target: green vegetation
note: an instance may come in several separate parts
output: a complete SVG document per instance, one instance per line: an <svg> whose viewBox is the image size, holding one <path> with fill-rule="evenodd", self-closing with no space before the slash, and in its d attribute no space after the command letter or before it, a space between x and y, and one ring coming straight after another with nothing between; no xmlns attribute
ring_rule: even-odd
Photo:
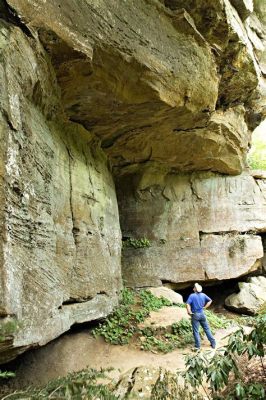
<svg viewBox="0 0 266 400"><path fill-rule="evenodd" d="M258 312L259 315L266 315L266 302L264 302L261 306Z"/></svg>
<svg viewBox="0 0 266 400"><path fill-rule="evenodd" d="M265 132L264 132L262 127L259 127L253 134L252 147L250 152L248 156L248 163L252 170L253 169L257 169L266 170L266 147ZM265 122L264 125L265 127Z"/></svg>
<svg viewBox="0 0 266 400"><path fill-rule="evenodd" d="M122 244L122 248L129 248L131 247L135 249L140 248L144 248L151 247L151 243L148 239L144 237L144 238L135 239L133 238L128 238L128 239L123 241Z"/></svg>
<svg viewBox="0 0 266 400"><path fill-rule="evenodd" d="M230 400L236 399L241 400L263 400L266 396L265 388L266 374L266 368L263 362L265 354L266 338L266 316L253 318L253 328L249 333L245 333L243 327L231 335L227 346L217 351L213 357L207 352L199 352L194 355L189 355L186 360L186 369L185 378L197 392L200 385L204 389L208 398L219 400L223 399ZM242 359L250 360L254 358L260 360L260 364L256 367L262 371L248 378L245 371L241 372L242 368L240 365ZM208 393L202 383L206 381L208 385ZM245 364L248 364L246 360Z"/></svg>
<svg viewBox="0 0 266 400"><path fill-rule="evenodd" d="M66 377L55 379L42 388L29 388L25 390L14 392L3 397L2 400L48 400L46 399L55 400L113 400L133 398L142 398L134 394L133 397L130 391L132 383L130 381L128 387L129 391L125 395L115 394L117 386L115 382L111 382L106 373L108 370L97 371L92 369L85 369L81 371L68 374ZM175 400L179 399L196 400L203 400L202 396L198 394L194 396L186 382L180 384L180 380L178 376L168 371L160 371L159 376L155 384L151 385L151 393L150 400ZM106 379L106 383L98 383Z"/></svg>
<svg viewBox="0 0 266 400"><path fill-rule="evenodd" d="M102 335L106 341L112 344L127 344L134 334L139 332L137 326L139 323L144 321L152 310L157 310L164 306L168 306L172 304L167 299L154 297L151 292L143 290L135 296L133 291L129 289L124 289L122 292L122 300L120 306L115 309L114 313L110 316L97 328L93 330L94 336Z"/></svg>
<svg viewBox="0 0 266 400"><path fill-rule="evenodd" d="M17 330L18 328L18 323L16 320L12 319L0 323L0 343L4 341L8 337L12 336ZM0 369L0 379L8 379L14 377L15 377L15 374L13 372L5 371L1 371Z"/></svg>
<svg viewBox="0 0 266 400"><path fill-rule="evenodd" d="M151 331L150 335L143 334L144 340L141 345L141 349L146 351L167 353L172 351L180 346L179 342L177 337L171 334L167 333L164 334L162 339L156 337L156 332L155 334Z"/></svg>
<svg viewBox="0 0 266 400"><path fill-rule="evenodd" d="M11 319L0 323L0 342L5 340L5 338L13 335L18 329L18 323L16 320L12 319L11 321Z"/></svg>
<svg viewBox="0 0 266 400"><path fill-rule="evenodd" d="M171 306L172 304L170 301L162 297L159 298L153 295L150 291L143 290L140 292L141 306L148 312L158 310L162 308L164 306Z"/></svg>
<svg viewBox="0 0 266 400"><path fill-rule="evenodd" d="M118 344L122 345L127 344L132 340L138 343L140 348L147 351L167 353L177 348L181 348L194 343L190 320L183 318L179 321L168 328L155 328L151 327L141 328L138 325L143 322L149 315L151 311L155 311L160 309L164 306L171 306L171 302L163 297L159 298L155 296L149 291L145 290L135 293L129 289L124 289L122 293L122 300L120 305L115 310L113 314L109 317L93 331L94 336L100 336L104 337L105 341L112 344ZM225 317L217 316L212 311L207 311L207 316L212 330L228 327L229 322ZM177 306L184 308L184 303Z"/></svg>
<svg viewBox="0 0 266 400"><path fill-rule="evenodd" d="M98 371L91 369L86 369L81 371L69 374L65 377L54 380L48 383L45 387L40 389L30 388L24 391L18 391L3 397L2 400L19 400L23 399L28 400L54 399L77 400L85 399L116 400L119 398L112 393L112 389L107 385L97 383L99 379L106 379L106 370Z"/></svg>
<svg viewBox="0 0 266 400"><path fill-rule="evenodd" d="M214 331L217 329L221 329L229 327L232 323L229 319L224 316L220 314L218 315L213 312L209 310L204 310L204 312L208 320L210 326L213 331Z"/></svg>
<svg viewBox="0 0 266 400"><path fill-rule="evenodd" d="M15 377L15 373L6 371L1 371L0 369L0 378L4 379L8 379L14 377Z"/></svg>

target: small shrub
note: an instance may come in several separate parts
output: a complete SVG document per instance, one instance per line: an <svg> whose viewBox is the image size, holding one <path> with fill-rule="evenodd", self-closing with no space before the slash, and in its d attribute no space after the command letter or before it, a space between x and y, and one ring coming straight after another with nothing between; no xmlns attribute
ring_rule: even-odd
<svg viewBox="0 0 266 400"><path fill-rule="evenodd" d="M8 379L14 377L15 377L15 373L7 371L1 371L0 369L0 378L4 379Z"/></svg>
<svg viewBox="0 0 266 400"><path fill-rule="evenodd" d="M130 247L134 248L134 249L151 247L151 245L150 241L146 238L145 237L143 238L136 239L132 238L128 238L128 239L123 241L122 244L122 248L130 248Z"/></svg>
<svg viewBox="0 0 266 400"><path fill-rule="evenodd" d="M172 304L168 299L161 297L159 298L153 295L150 291L146 290L142 290L140 293L140 297L142 302L142 307L146 310L150 312L150 311L154 311L160 309L164 306L171 306Z"/></svg>
<svg viewBox="0 0 266 400"><path fill-rule="evenodd" d="M121 299L122 305L126 306L133 305L135 302L135 298L133 290L126 288L125 287L122 291L122 301Z"/></svg>

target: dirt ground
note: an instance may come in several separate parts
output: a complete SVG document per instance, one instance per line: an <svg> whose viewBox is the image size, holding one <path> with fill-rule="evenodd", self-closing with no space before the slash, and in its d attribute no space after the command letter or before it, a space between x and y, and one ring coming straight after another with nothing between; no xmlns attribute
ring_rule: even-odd
<svg viewBox="0 0 266 400"><path fill-rule="evenodd" d="M132 344L122 346L118 345L111 345L105 342L101 337L94 338L88 329L80 332L74 332L65 335L57 339L43 347L29 352L20 357L16 365L16 377L12 381L12 389L21 389L31 385L38 386L45 384L50 380L65 375L70 372L77 371L87 367L96 369L113 367L115 369L110 373L111 377L116 378L130 369L140 366L162 367L172 371L179 369L183 369L185 365L185 355L191 352L191 348L183 349L178 349L166 354L159 353L157 354L140 350ZM226 343L226 338L233 328L216 331L215 335L218 345L221 346ZM202 343L202 349L210 349L209 342L205 339Z"/></svg>

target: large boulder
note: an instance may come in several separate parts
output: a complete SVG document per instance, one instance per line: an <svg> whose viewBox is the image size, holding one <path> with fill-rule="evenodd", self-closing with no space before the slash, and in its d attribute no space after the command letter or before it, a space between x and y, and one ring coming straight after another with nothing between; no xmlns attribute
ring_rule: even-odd
<svg viewBox="0 0 266 400"><path fill-rule="evenodd" d="M162 287L151 288L147 288L154 296L160 298L164 298L168 300L172 304L182 304L183 302L183 296L180 294L169 288L160 286Z"/></svg>
<svg viewBox="0 0 266 400"><path fill-rule="evenodd" d="M238 286L239 286L240 293L235 293L227 297L225 301L225 305L230 309L239 313L250 314L252 315L257 314L263 305L266 304L266 276L250 277L247 282L239 282Z"/></svg>

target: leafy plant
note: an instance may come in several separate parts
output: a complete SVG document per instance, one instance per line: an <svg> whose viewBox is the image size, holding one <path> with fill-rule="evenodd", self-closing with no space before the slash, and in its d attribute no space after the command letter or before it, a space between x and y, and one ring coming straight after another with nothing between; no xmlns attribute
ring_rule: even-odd
<svg viewBox="0 0 266 400"><path fill-rule="evenodd" d="M139 331L137 327L138 323L143 322L148 315L150 311L158 309L165 305L172 305L167 299L154 297L151 292L142 290L136 298L133 291L127 288L122 290L122 300L119 306L115 309L114 313L95 329L93 331L94 336L100 335L103 336L106 341L112 344L127 344L133 335Z"/></svg>
<svg viewBox="0 0 266 400"><path fill-rule="evenodd" d="M136 249L139 248L146 248L151 246L151 245L150 241L146 238L144 238L146 237L137 239L131 238L129 238L123 241L122 244L122 248L129 248L131 247Z"/></svg>
<svg viewBox="0 0 266 400"><path fill-rule="evenodd" d="M129 288L124 288L121 293L122 299L121 301L122 305L127 306L133 305L135 302L135 298L133 290L127 289Z"/></svg>
<svg viewBox="0 0 266 400"><path fill-rule="evenodd" d="M93 330L93 335L95 336L102 335L106 341L112 344L127 344L134 334L140 334L141 332L138 326L139 323L144 321L149 315L150 311L157 310L165 306L171 306L171 302L164 298L158 298L148 291L143 290L136 294L132 290L125 288L122 292L121 296L122 300L119 306L115 309L114 313L110 316L98 327Z"/></svg>
<svg viewBox="0 0 266 400"><path fill-rule="evenodd" d="M158 351L163 353L167 353L173 351L176 347L177 349L179 343L176 337L172 335L174 337L170 337L170 334L166 334L163 340L152 335L150 336L146 336L144 342L142 342L141 347L143 350L156 352ZM175 340L177 340L177 343L175 343Z"/></svg>
<svg viewBox="0 0 266 400"><path fill-rule="evenodd" d="M211 398L202 383L206 380L213 398L218 399L237 399L241 400L256 399L265 399L265 390L260 382L252 382L244 383L241 379L241 372L238 363L238 356L248 355L248 359L255 357L260 357L264 378L266 378L266 371L263 362L263 357L265 356L266 334L266 315L254 319L253 329L248 333L244 333L243 327L231 335L227 346L223 349L217 351L213 358L209 352L202 353L200 352L186 358L186 369L185 377L192 386L196 389L200 386L205 390L208 398ZM236 388L229 392L227 398L222 394L223 389L228 385L229 379L232 375L237 382Z"/></svg>
<svg viewBox="0 0 266 400"><path fill-rule="evenodd" d="M8 379L14 377L15 377L15 373L7 371L1 371L0 369L0 378L4 379Z"/></svg>
<svg viewBox="0 0 266 400"><path fill-rule="evenodd" d="M18 391L3 397L2 400L19 400L23 399L32 400L62 399L69 400L94 399L102 400L106 399L111 400L116 400L119 398L113 394L111 389L106 385L98 383L99 379L107 378L106 373L108 370L97 371L92 369L85 369L81 371L69 374L65 377L54 380L50 382L44 387L40 389L30 388L24 391Z"/></svg>
<svg viewBox="0 0 266 400"><path fill-rule="evenodd" d="M146 290L142 290L140 293L140 297L142 302L142 307L146 310L150 312L150 311L154 311L160 309L164 306L171 306L172 304L168 299L161 297L159 298L153 295L150 291Z"/></svg>

